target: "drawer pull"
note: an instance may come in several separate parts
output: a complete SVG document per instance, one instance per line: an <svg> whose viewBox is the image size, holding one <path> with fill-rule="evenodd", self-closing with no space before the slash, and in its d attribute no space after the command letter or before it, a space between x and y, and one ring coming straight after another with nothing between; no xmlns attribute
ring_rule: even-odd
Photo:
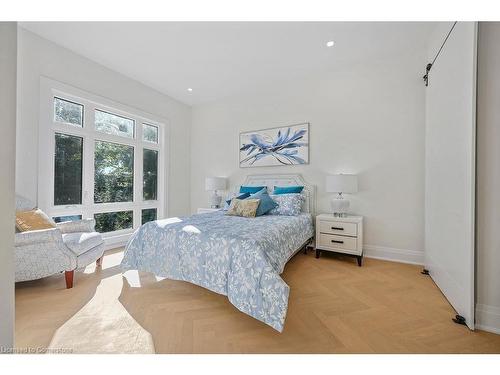
<svg viewBox="0 0 500 375"><path fill-rule="evenodd" d="M342 244L345 242L343 241L335 240L331 240L332 243L337 243Z"/></svg>
<svg viewBox="0 0 500 375"><path fill-rule="evenodd" d="M342 227L331 227L332 230L344 230L344 228Z"/></svg>

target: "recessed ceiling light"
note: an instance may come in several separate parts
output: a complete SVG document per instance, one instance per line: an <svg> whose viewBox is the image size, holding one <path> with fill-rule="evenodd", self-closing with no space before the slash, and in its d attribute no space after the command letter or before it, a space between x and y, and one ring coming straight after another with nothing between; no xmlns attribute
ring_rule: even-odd
<svg viewBox="0 0 500 375"><path fill-rule="evenodd" d="M192 88L188 88L187 90L188 92L192 92L194 90Z"/></svg>
<svg viewBox="0 0 500 375"><path fill-rule="evenodd" d="M326 44L327 47L331 47L334 46L335 42L334 44L334 41L328 41Z"/></svg>

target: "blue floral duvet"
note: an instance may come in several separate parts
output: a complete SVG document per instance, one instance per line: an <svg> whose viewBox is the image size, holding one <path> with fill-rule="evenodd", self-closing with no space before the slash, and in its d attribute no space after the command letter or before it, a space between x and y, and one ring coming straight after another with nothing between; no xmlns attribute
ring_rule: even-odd
<svg viewBox="0 0 500 375"><path fill-rule="evenodd" d="M288 306L289 287L280 276L287 262L302 245L313 236L312 218L310 214L301 214L297 216L284 216L266 215L255 218L248 218L224 215L221 211L181 218L171 218L147 223L137 230L127 244L122 265L122 271L137 270L151 272L160 277L190 282L220 294L226 295L231 303L241 311L269 325L280 332L283 328Z"/></svg>

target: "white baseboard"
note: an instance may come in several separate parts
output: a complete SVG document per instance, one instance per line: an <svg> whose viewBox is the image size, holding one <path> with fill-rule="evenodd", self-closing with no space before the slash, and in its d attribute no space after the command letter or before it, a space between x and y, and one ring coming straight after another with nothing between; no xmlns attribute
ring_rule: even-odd
<svg viewBox="0 0 500 375"><path fill-rule="evenodd" d="M424 264L424 252L422 251L407 250L394 248L391 248L373 245L363 245L363 255L369 258L379 259L384 260L403 263L422 265Z"/></svg>
<svg viewBox="0 0 500 375"><path fill-rule="evenodd" d="M500 334L500 307L490 306L492 305L477 304L475 311L475 328L477 329L486 331L498 334Z"/></svg>

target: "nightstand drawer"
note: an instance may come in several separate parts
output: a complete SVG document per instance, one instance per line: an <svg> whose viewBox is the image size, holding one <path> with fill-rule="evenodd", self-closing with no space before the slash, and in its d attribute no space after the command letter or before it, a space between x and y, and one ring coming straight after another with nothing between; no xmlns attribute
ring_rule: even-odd
<svg viewBox="0 0 500 375"><path fill-rule="evenodd" d="M341 235L352 236L357 237L357 223L352 223L333 221L332 222L328 221L321 220L319 224L319 230L321 233L336 234Z"/></svg>
<svg viewBox="0 0 500 375"><path fill-rule="evenodd" d="M319 247L327 249L329 248L334 249L341 249L353 252L357 252L357 238L320 233L318 241Z"/></svg>

